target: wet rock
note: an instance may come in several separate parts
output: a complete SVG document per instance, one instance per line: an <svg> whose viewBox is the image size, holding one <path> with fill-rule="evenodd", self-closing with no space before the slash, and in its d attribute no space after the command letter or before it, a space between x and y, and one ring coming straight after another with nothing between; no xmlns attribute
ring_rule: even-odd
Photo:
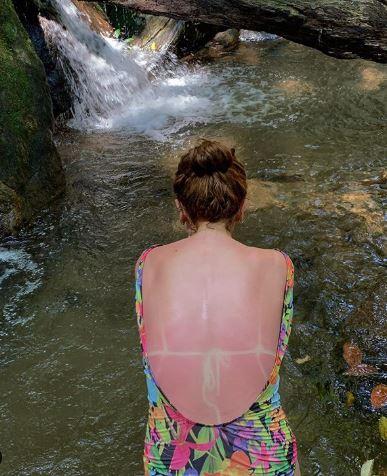
<svg viewBox="0 0 387 476"><path fill-rule="evenodd" d="M175 48L178 41L184 29L184 22L160 16L160 17L148 15L146 17L145 26L142 32L134 39L133 44L142 48L146 48L155 51L163 51L171 48Z"/></svg>
<svg viewBox="0 0 387 476"><path fill-rule="evenodd" d="M386 307L387 299L387 283L379 282L370 287L369 294L360 305L347 320L345 324L345 334L352 336L352 339L362 351L364 355L363 361L367 361L367 357L375 357L381 360L387 361L386 348L387 350L387 311Z"/></svg>
<svg viewBox="0 0 387 476"><path fill-rule="evenodd" d="M288 95L302 95L310 93L313 91L312 85L304 81L297 79L288 79L277 83L276 87L284 92Z"/></svg>
<svg viewBox="0 0 387 476"><path fill-rule="evenodd" d="M184 31L177 46L177 56L186 58L190 57L202 49L209 41L213 39L216 34L222 30L220 26L206 24L198 22L186 22Z"/></svg>
<svg viewBox="0 0 387 476"><path fill-rule="evenodd" d="M387 76L384 72L379 69L375 67L367 67L363 69L362 68L361 73L361 80L358 85L359 88L366 91L375 91L380 89L380 88L386 80Z"/></svg>
<svg viewBox="0 0 387 476"><path fill-rule="evenodd" d="M260 179L276 182L291 183L298 182L302 182L306 179L300 174L289 174L288 172L269 170L265 170L258 173Z"/></svg>
<svg viewBox="0 0 387 476"><path fill-rule="evenodd" d="M358 183L353 183L354 190L348 193L343 193L327 192L323 194L311 192L307 200L299 207L308 213L310 212L315 216L328 215L335 219L340 219L340 233L345 241L361 244L370 243L380 254L384 253L385 244L384 235L385 223L383 210L381 205L368 190L356 189Z"/></svg>
<svg viewBox="0 0 387 476"><path fill-rule="evenodd" d="M98 6L98 4L94 4L81 1L77 0L71 0L74 4L82 14L83 16L90 26L92 30L99 34L110 37L114 35L114 28L113 28L104 12Z"/></svg>
<svg viewBox="0 0 387 476"><path fill-rule="evenodd" d="M230 29L223 31L219 32L200 50L192 57L187 59L198 59L202 60L209 59L214 59L219 58L228 53L234 50L238 47L239 43L239 30L235 29Z"/></svg>
<svg viewBox="0 0 387 476"><path fill-rule="evenodd" d="M32 44L15 11L11 0L3 0L0 12L0 184L0 234L8 234L14 232L24 223L32 219L38 211L64 190L65 182L64 175L60 159L53 142L51 129L53 124L52 105L42 63L37 56Z"/></svg>
<svg viewBox="0 0 387 476"><path fill-rule="evenodd" d="M218 46L224 50L234 49L239 43L239 38L240 34L239 30L235 29L229 29L224 31L217 33L214 38L211 42L211 45Z"/></svg>
<svg viewBox="0 0 387 476"><path fill-rule="evenodd" d="M285 205L277 199L278 193L278 188L276 184L261 180L257 179L248 179L247 194L247 210L253 212L262 209L268 208L274 206L281 208Z"/></svg>
<svg viewBox="0 0 387 476"><path fill-rule="evenodd" d="M141 33L135 37L133 44L138 46L156 51L164 52L168 50L173 52L179 57L184 57L187 55L195 53L206 45L219 31L219 27L193 22L187 22L159 16L145 15L145 25Z"/></svg>
<svg viewBox="0 0 387 476"><path fill-rule="evenodd" d="M55 18L56 12L52 10L43 2L23 0L14 0L15 9L23 25L29 36L38 55L44 66L52 100L54 117L64 116L63 118L69 117L72 104L72 99L69 87L56 53L52 49L48 47L39 19L39 15L43 15L51 18Z"/></svg>
<svg viewBox="0 0 387 476"><path fill-rule="evenodd" d="M379 176L371 179L366 179L361 181L362 184L367 185L378 185L382 186L387 184L387 172L382 172Z"/></svg>

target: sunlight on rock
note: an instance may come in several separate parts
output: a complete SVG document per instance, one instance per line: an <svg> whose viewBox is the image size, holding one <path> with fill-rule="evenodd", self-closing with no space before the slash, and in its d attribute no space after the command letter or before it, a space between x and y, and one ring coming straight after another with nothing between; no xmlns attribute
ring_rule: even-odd
<svg viewBox="0 0 387 476"><path fill-rule="evenodd" d="M77 8L82 14L84 19L88 22L91 28L97 33L110 37L114 35L114 29L109 22L105 14L99 8L92 4L78 0L71 0Z"/></svg>
<svg viewBox="0 0 387 476"><path fill-rule="evenodd" d="M274 183L261 180L257 179L248 179L247 206L247 211L255 211L259 209L268 208L272 206L275 206L283 208L285 205L280 201L276 198L278 194L278 185Z"/></svg>
<svg viewBox="0 0 387 476"><path fill-rule="evenodd" d="M307 362L312 359L311 358L310 355L305 355L304 357L296 358L295 360L297 364L303 364Z"/></svg>
<svg viewBox="0 0 387 476"><path fill-rule="evenodd" d="M374 236L380 236L384 234L384 216L382 208L374 199L370 192L360 190L347 193L340 193L328 192L321 194L310 194L310 200L300 207L307 210L315 208L317 213L320 210L336 216L344 216L349 213L354 215L361 219L364 224L366 237L369 235ZM361 233L361 231L354 226L353 233Z"/></svg>
<svg viewBox="0 0 387 476"><path fill-rule="evenodd" d="M375 67L367 67L361 71L361 80L359 84L360 88L366 91L373 91L378 90L384 81L386 80L387 76L383 71L381 71Z"/></svg>
<svg viewBox="0 0 387 476"><path fill-rule="evenodd" d="M254 65L258 65L262 60L261 54L262 50L253 49L248 45L242 43L235 51L230 54L225 55L219 58L220 61L237 61L244 64Z"/></svg>
<svg viewBox="0 0 387 476"><path fill-rule="evenodd" d="M289 95L299 95L307 93L312 93L313 89L312 85L307 82L297 79L290 79L279 82L274 86L280 89Z"/></svg>
<svg viewBox="0 0 387 476"><path fill-rule="evenodd" d="M384 220L383 212L368 192L359 191L357 192L343 194L341 198L343 203L342 204L346 209L364 219L368 231L372 234L383 234L384 230L383 226Z"/></svg>

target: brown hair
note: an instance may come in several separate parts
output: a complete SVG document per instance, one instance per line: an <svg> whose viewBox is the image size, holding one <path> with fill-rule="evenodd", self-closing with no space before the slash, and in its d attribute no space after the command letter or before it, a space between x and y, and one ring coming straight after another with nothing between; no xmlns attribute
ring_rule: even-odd
<svg viewBox="0 0 387 476"><path fill-rule="evenodd" d="M176 197L183 207L194 225L200 220L215 222L226 219L226 226L229 230L234 222L236 216L240 210L247 193L247 185L246 174L244 166L235 156L235 150L215 141L203 139L197 146L192 148L182 155L175 176L173 187Z"/></svg>

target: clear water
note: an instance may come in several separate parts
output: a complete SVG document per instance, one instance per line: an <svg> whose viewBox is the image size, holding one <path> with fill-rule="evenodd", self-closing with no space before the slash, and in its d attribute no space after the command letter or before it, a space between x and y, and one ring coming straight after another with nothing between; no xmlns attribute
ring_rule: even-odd
<svg viewBox="0 0 387 476"><path fill-rule="evenodd" d="M171 180L180 148L197 136L216 137L234 143L249 173L250 212L235 237L250 245L283 248L293 259L296 269L294 326L282 372L282 402L299 442L300 460L303 475L359 475L362 462L375 458L375 473L382 472L384 447L377 430L380 413L368 405L370 387L381 381L343 376L342 342L358 335L348 324L365 304L384 299L385 265L384 217L385 187L378 179L385 169L385 67L362 61L335 60L312 50L280 40L240 44L238 51L217 61L165 77L165 94L158 105L145 103L132 111L118 130L70 131L56 137L67 175L67 196L18 237L3 242L0 257L1 422L2 475L69 474L73 475L108 474L140 475L147 406L134 309L134 264L141 251L152 243L164 243L183 238L173 206ZM366 354L380 362L386 340L379 328L364 320ZM181 109L181 100L188 96L204 107ZM348 408L344 402L347 389L357 394L355 405ZM310 354L310 362L297 364L296 359Z"/></svg>

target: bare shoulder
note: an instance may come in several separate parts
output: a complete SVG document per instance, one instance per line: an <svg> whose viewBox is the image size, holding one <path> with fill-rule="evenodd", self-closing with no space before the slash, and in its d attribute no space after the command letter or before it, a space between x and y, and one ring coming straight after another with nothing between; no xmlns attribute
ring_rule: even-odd
<svg viewBox="0 0 387 476"><path fill-rule="evenodd" d="M157 250L165 245L158 245L156 246L152 245L144 249L138 257L135 264L135 270L136 272L142 260L143 262L144 260L146 255L147 268L149 267L148 264L149 261L153 261L153 257L151 260L151 255L157 254L156 250Z"/></svg>
<svg viewBox="0 0 387 476"><path fill-rule="evenodd" d="M285 280L287 276L288 265L286 256L281 251L277 249L261 248L251 246L247 246L247 251L246 252L251 263L255 266L265 266L272 273L279 274L277 275Z"/></svg>
<svg viewBox="0 0 387 476"><path fill-rule="evenodd" d="M152 249L148 255L147 261L151 261L155 264L160 263L160 262L170 258L174 254L178 253L181 249L184 244L186 239L182 239L174 242L163 244L159 244Z"/></svg>
<svg viewBox="0 0 387 476"><path fill-rule="evenodd" d="M184 239L169 243L153 245L143 251L137 261L136 268L143 255L147 250L146 257L146 267L149 275L151 274L151 270L158 267L160 265L171 258L171 256L178 252L181 248L182 243L186 240Z"/></svg>

